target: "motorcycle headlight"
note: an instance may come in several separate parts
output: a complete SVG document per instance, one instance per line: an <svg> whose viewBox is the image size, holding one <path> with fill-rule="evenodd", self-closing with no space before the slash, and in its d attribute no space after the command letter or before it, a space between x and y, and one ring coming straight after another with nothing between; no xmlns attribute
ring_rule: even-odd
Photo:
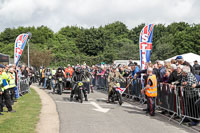
<svg viewBox="0 0 200 133"><path fill-rule="evenodd" d="M83 84L84 83L80 82L78 84L79 88L81 86L83 86Z"/></svg>
<svg viewBox="0 0 200 133"><path fill-rule="evenodd" d="M59 81L62 81L62 78L59 78Z"/></svg>
<svg viewBox="0 0 200 133"><path fill-rule="evenodd" d="M120 84L118 83L117 82L116 87L120 88Z"/></svg>
<svg viewBox="0 0 200 133"><path fill-rule="evenodd" d="M91 79L87 78L87 82L90 82L90 80Z"/></svg>
<svg viewBox="0 0 200 133"><path fill-rule="evenodd" d="M53 77L49 76L49 80L50 79Z"/></svg>

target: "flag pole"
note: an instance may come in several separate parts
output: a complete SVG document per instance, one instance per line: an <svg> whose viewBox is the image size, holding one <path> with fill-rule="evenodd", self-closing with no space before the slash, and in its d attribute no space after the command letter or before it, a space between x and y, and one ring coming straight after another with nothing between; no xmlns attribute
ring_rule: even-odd
<svg viewBox="0 0 200 133"><path fill-rule="evenodd" d="M32 35L29 31L28 33L28 43L27 41L28 45L28 66L30 69L30 58L29 51L30 53L29 48L29 42L32 36Z"/></svg>
<svg viewBox="0 0 200 133"><path fill-rule="evenodd" d="M30 40L29 38L27 44L28 42L28 67L30 68L29 55L29 40Z"/></svg>

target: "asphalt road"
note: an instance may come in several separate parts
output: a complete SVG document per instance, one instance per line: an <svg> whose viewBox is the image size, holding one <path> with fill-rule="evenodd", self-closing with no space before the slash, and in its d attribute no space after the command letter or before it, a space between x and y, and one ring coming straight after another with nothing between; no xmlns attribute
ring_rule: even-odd
<svg viewBox="0 0 200 133"><path fill-rule="evenodd" d="M60 124L60 133L178 133L193 132L183 127L174 123L163 117L157 114L153 117L146 115L146 113L142 111L142 108L139 103L130 104L125 102L120 107L117 103L115 104L107 104L106 101L107 96L103 93L97 91L88 95L89 102L84 101L82 104L77 102L70 102L69 99L70 93L66 92L61 95L56 94L52 94L53 91L45 90L53 99L57 106L57 110L59 114Z"/></svg>

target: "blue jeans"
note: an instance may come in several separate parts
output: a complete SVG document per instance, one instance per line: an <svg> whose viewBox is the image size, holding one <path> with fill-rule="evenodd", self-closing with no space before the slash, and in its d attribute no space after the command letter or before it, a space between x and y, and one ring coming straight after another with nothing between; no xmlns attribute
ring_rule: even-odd
<svg viewBox="0 0 200 133"><path fill-rule="evenodd" d="M18 87L16 87L14 88L15 92L15 98L18 99L19 97L19 92Z"/></svg>
<svg viewBox="0 0 200 133"><path fill-rule="evenodd" d="M46 86L47 78L44 78L44 88L46 88ZM54 89L53 81L51 78L51 84Z"/></svg>

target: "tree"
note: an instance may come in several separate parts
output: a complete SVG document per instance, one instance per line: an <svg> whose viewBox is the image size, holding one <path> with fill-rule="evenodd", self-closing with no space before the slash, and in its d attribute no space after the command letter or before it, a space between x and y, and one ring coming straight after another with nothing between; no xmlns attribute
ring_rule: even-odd
<svg viewBox="0 0 200 133"><path fill-rule="evenodd" d="M30 41L30 49L31 55L33 51L41 56L42 52L46 53L51 55L51 60L50 65L60 66L61 65L65 65L69 63L74 64L86 62L89 64L94 64L102 62L112 63L113 60L120 59L130 59L128 58L138 59L140 58L139 51L139 39L140 33L145 24L141 24L129 30L125 24L119 21L117 21L106 25L98 27L85 28L74 26L67 26L62 28L56 33L46 26L32 27L7 28L2 32L0 34L0 52L6 54L10 55L11 58L13 58L14 51L14 43L16 38L19 34L23 33L32 32L32 37ZM177 23L175 22L167 26L162 24L156 24L154 27L153 36L152 55L151 60L153 61L158 59L163 60L178 54L181 54L191 52L198 54L200 54L200 24L195 24L189 25L188 23L182 22ZM27 55L27 48L26 46L22 55L25 56ZM32 56L37 59L39 57ZM50 53L46 52L50 50ZM43 64L49 64L43 62ZM38 64L37 62L34 63Z"/></svg>
<svg viewBox="0 0 200 133"><path fill-rule="evenodd" d="M82 32L83 33L79 35L76 42L77 47L81 50L80 51L90 56L94 56L98 55L98 53L102 52L104 50L104 46L99 39L99 35L98 30L94 28L89 28L91 29L87 29Z"/></svg>
<svg viewBox="0 0 200 133"><path fill-rule="evenodd" d="M38 67L43 66L48 67L50 65L52 58L51 51L45 50L41 50L41 51L37 49L32 49L30 52L30 62L31 66L33 66L37 68L40 68ZM22 61L27 64L28 64L28 59L27 52L23 54L25 54L23 57Z"/></svg>

